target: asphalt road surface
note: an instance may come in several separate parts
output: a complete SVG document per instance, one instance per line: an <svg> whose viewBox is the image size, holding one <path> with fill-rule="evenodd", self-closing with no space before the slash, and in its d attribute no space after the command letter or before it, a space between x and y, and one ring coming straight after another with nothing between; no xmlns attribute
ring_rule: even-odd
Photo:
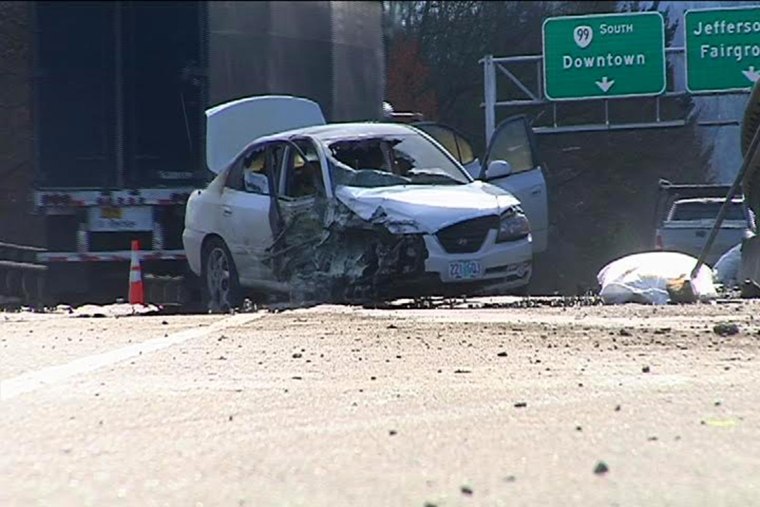
<svg viewBox="0 0 760 507"><path fill-rule="evenodd" d="M758 505L760 501L760 375L756 359L760 337L760 303L739 301L724 304L656 307L629 305L619 307L455 308L420 310L373 310L328 306L275 313L262 312L224 316L164 316L113 318L74 318L64 314L0 313L0 442L0 505L268 506L649 505Z"/></svg>

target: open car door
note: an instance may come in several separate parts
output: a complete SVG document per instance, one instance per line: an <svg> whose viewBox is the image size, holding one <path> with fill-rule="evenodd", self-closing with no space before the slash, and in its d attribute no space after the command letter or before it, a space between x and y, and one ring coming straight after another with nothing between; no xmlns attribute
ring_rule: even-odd
<svg viewBox="0 0 760 507"><path fill-rule="evenodd" d="M548 209L546 184L537 154L532 130L525 115L509 117L496 129L489 143L485 158L482 163L475 155L470 142L460 133L448 126L433 122L414 123L413 126L430 135L461 163L472 177L486 181L510 192L519 200L531 224L534 254L546 251L548 239ZM502 164L502 170L495 174L488 174L488 164L498 160L508 162L509 170L505 172Z"/></svg>
<svg viewBox="0 0 760 507"><path fill-rule="evenodd" d="M520 202L530 222L532 234L534 254L546 251L548 236L548 208L546 183L538 157L532 130L525 115L509 117L499 125L490 140L482 166L480 178L513 194ZM506 161L509 165L509 171L500 171L495 174L489 174L489 165L495 161Z"/></svg>

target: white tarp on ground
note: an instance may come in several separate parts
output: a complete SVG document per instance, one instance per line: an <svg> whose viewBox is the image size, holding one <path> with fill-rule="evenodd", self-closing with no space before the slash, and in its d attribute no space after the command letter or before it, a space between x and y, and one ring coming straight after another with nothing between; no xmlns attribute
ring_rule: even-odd
<svg viewBox="0 0 760 507"><path fill-rule="evenodd" d="M717 282L728 288L732 288L738 285L738 274L741 262L741 242L724 253L716 263L714 267L715 278Z"/></svg>
<svg viewBox="0 0 760 507"><path fill-rule="evenodd" d="M614 261L605 266L596 277L601 286L600 295L606 304L620 304L630 302L650 304L665 304L671 301L671 293L668 288L678 287L682 288L685 282L689 280L690 273L697 263L697 259L686 254L675 252L647 252L627 256ZM689 281L695 299L704 300L718 297L712 279L712 269L704 264L695 279Z"/></svg>

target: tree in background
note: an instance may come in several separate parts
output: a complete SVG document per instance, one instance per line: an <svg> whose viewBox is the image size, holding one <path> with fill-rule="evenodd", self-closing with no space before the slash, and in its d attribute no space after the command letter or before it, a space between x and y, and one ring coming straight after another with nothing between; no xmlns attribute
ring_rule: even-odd
<svg viewBox="0 0 760 507"><path fill-rule="evenodd" d="M421 58L419 41L412 35L401 35L395 38L388 51L388 61L386 87L386 98L397 111L413 111L421 113L427 118L436 118L437 111L436 91L430 79L429 69Z"/></svg>
<svg viewBox="0 0 760 507"><path fill-rule="evenodd" d="M536 262L536 292L575 292L578 287L594 287L596 273L605 263L619 256L653 248L654 214L658 180L663 177L675 182L702 183L707 173L709 148L704 145L692 114L693 104L688 100L672 100L665 108L691 117L687 126L678 128L538 136L549 189L550 225L549 251ZM389 1L384 3L389 85L402 79L393 75L397 67L403 68L407 76L415 73L408 59L404 65L394 63L399 51L393 49L396 42L408 38L419 42L418 70L422 80L434 90L437 101L436 120L452 125L470 137L477 151L483 154L483 72L479 61L486 54L501 56L542 54L542 21L553 16L658 9L660 3L622 2L512 2L444 1L410 2ZM601 100L563 105L563 117L568 123L599 122ZM653 99L629 99L623 102L613 101L617 116L636 118L654 112ZM538 124L550 116L539 107L510 110L508 114L527 113ZM536 71L534 67L513 71L526 83L536 83ZM666 13L666 44L670 43L679 24ZM427 107L422 94L404 103L404 109L417 110ZM507 116L503 109L497 109L497 121ZM507 88L500 84L500 93Z"/></svg>

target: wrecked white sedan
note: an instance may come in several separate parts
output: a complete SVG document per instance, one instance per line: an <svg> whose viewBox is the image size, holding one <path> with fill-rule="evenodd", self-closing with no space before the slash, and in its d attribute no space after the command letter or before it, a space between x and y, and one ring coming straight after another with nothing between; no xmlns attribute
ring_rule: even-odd
<svg viewBox="0 0 760 507"><path fill-rule="evenodd" d="M290 97L272 96L242 99L207 110L207 159L210 170L218 174L206 189L195 191L188 200L183 242L191 270L200 277L210 310L223 310L238 305L244 292L285 295L300 301L368 302L392 297L475 293L493 285L503 290L517 290L526 286L530 280L532 252L530 226L516 198L502 189L473 179L455 159L427 134L406 125L375 123L327 124L316 102Z"/></svg>

